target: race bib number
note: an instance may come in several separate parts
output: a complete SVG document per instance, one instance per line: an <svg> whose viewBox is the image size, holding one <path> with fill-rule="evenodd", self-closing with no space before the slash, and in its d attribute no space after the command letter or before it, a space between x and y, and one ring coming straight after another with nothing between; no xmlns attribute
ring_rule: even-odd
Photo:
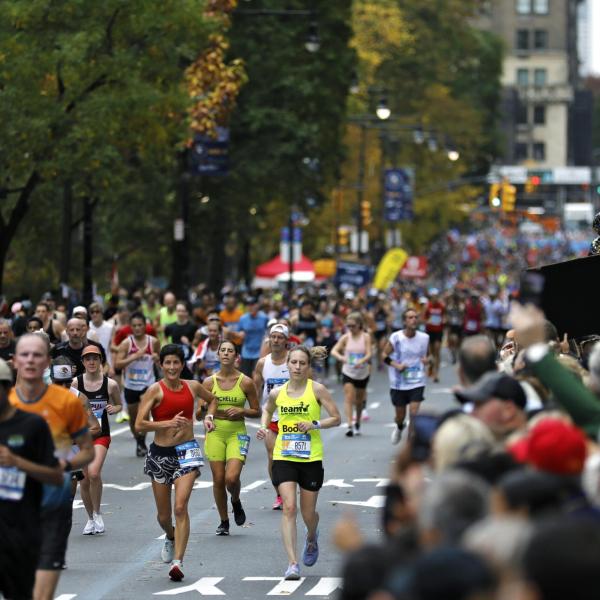
<svg viewBox="0 0 600 600"><path fill-rule="evenodd" d="M281 454L285 457L294 457L306 459L310 458L311 450L311 441L310 434L306 433L292 433L290 434L282 434Z"/></svg>
<svg viewBox="0 0 600 600"><path fill-rule="evenodd" d="M465 327L466 331L473 332L478 330L478 321L474 320L467 320Z"/></svg>
<svg viewBox="0 0 600 600"><path fill-rule="evenodd" d="M249 447L250 441L250 436L245 434L238 434L237 436L239 444L240 454L245 458L248 454Z"/></svg>
<svg viewBox="0 0 600 600"><path fill-rule="evenodd" d="M356 365L357 362L361 359L365 357L365 353L355 353L352 352L348 353L348 364L351 366Z"/></svg>
<svg viewBox="0 0 600 600"><path fill-rule="evenodd" d="M429 324L433 326L440 326L442 323L442 316L440 315L431 315L429 319Z"/></svg>
<svg viewBox="0 0 600 600"><path fill-rule="evenodd" d="M410 384L421 383L423 379L424 370L419 366L415 366L406 368L403 372L405 383Z"/></svg>
<svg viewBox="0 0 600 600"><path fill-rule="evenodd" d="M128 372L128 378L133 382L144 382L148 380L150 376L151 370L144 368L130 368Z"/></svg>
<svg viewBox="0 0 600 600"><path fill-rule="evenodd" d="M289 380L286 378L269 378L266 383L267 387L267 393L270 393L274 388L285 384Z"/></svg>
<svg viewBox="0 0 600 600"><path fill-rule="evenodd" d="M204 465L202 453L197 441L195 440L190 440L190 441L180 444L175 447L180 466L181 468L192 467L199 467Z"/></svg>
<svg viewBox="0 0 600 600"><path fill-rule="evenodd" d="M15 501L20 501L22 498L24 493L26 478L26 474L15 467L0 467L0 500Z"/></svg>
<svg viewBox="0 0 600 600"><path fill-rule="evenodd" d="M90 405L91 409L96 417L96 418L100 419L108 403L104 400L96 401L90 400Z"/></svg>

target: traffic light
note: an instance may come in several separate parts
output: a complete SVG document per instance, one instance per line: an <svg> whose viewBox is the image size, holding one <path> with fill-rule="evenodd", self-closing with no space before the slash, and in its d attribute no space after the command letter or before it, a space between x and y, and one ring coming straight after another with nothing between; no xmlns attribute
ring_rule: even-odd
<svg viewBox="0 0 600 600"><path fill-rule="evenodd" d="M350 230L344 226L340 226L337 231L338 237L338 246L341 248L349 248L349 240Z"/></svg>
<svg viewBox="0 0 600 600"><path fill-rule="evenodd" d="M505 182L502 186L502 197L501 195L502 210L505 212L511 212L515 210L516 198L516 194L517 190L515 186L509 183Z"/></svg>
<svg viewBox="0 0 600 600"><path fill-rule="evenodd" d="M501 186L499 183L491 184L489 194L489 204L492 209L496 209L500 208L501 204L500 194Z"/></svg>
<svg viewBox="0 0 600 600"><path fill-rule="evenodd" d="M371 202L366 200L361 202L360 208L361 216L361 221L364 228L370 225L372 221L371 208Z"/></svg>
<svg viewBox="0 0 600 600"><path fill-rule="evenodd" d="M527 180L525 186L525 191L528 195L536 191L537 187L539 186L541 182L541 178L540 177L536 175L531 175Z"/></svg>

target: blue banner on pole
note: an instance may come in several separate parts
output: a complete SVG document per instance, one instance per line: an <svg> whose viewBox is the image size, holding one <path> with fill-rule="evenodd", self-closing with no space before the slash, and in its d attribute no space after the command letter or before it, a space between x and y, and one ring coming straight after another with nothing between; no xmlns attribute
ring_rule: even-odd
<svg viewBox="0 0 600 600"><path fill-rule="evenodd" d="M217 127L217 138L200 135L195 136L193 145L190 154L190 169L193 174L209 176L224 176L228 174L229 167L228 163L229 157L229 129L221 127Z"/></svg>
<svg viewBox="0 0 600 600"><path fill-rule="evenodd" d="M413 209L413 188L414 170L407 168L395 168L393 169L386 169L384 173L384 219L389 222L397 222L405 220L412 220L414 216Z"/></svg>
<svg viewBox="0 0 600 600"><path fill-rule="evenodd" d="M363 264L346 261L337 261L337 268L335 277L336 285L346 284L356 287L363 287L367 285L371 279L371 270L369 266Z"/></svg>

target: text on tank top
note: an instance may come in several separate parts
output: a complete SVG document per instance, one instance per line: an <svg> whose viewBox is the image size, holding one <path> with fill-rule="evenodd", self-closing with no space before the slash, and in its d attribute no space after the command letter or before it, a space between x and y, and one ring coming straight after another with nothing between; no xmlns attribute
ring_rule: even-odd
<svg viewBox="0 0 600 600"><path fill-rule="evenodd" d="M184 417L190 420L193 420L194 397L186 381L181 380L181 389L177 391L169 389L161 379L159 384L163 394L163 397L159 405L152 408L151 413L154 421L166 421L175 417L178 413L182 412Z"/></svg>
<svg viewBox="0 0 600 600"><path fill-rule="evenodd" d="M106 408L109 402L108 381L108 377L104 375L100 388L95 391L91 391L85 387L84 376L80 374L77 378L78 388L88 399L91 410L100 422L101 426L101 432L103 436L110 435L110 427Z"/></svg>
<svg viewBox="0 0 600 600"><path fill-rule="evenodd" d="M287 390L289 383L283 385L275 401L279 412L279 431L276 439L273 457L276 460L286 460L296 462L310 462L323 460L323 450L320 429L312 429L306 432L300 432L298 428L298 422L312 422L321 418L321 407L315 395L312 380L308 378L305 390L299 398L292 398L288 395Z"/></svg>
<svg viewBox="0 0 600 600"><path fill-rule="evenodd" d="M146 335L146 348L142 357L134 361L125 367L124 372L124 387L128 389L139 391L143 390L156 381L154 370L154 362L152 356L152 346L150 336ZM130 344L128 355L136 353L139 349L135 342L134 336L129 336Z"/></svg>

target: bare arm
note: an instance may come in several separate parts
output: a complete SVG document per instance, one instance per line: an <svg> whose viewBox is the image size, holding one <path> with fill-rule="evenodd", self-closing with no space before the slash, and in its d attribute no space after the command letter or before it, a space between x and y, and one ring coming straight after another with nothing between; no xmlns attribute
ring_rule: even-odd
<svg viewBox="0 0 600 600"><path fill-rule="evenodd" d="M343 334L337 342L331 351L331 355L335 358L340 362L344 363L345 359L344 355L347 339L347 334Z"/></svg>
<svg viewBox="0 0 600 600"><path fill-rule="evenodd" d="M129 339L125 339L118 347L116 355L114 361L114 367L117 369L123 369L143 355L144 354L139 351L130 355L129 354L130 343Z"/></svg>
<svg viewBox="0 0 600 600"><path fill-rule="evenodd" d="M15 467L26 474L39 482L57 486L63 484L63 470L59 462L53 467L37 463L15 454L6 446L0 444L0 466L9 467Z"/></svg>
<svg viewBox="0 0 600 600"><path fill-rule="evenodd" d="M242 381L241 386L248 400L249 408L244 408L244 416L251 418L259 418L261 414L261 410L259 404L257 388L253 380L245 375Z"/></svg>
<svg viewBox="0 0 600 600"><path fill-rule="evenodd" d="M140 405L135 423L135 429L136 433L146 433L152 431L157 431L165 429L185 427L189 422L183 415L183 411L180 411L173 419L162 421L154 421L149 418L151 409L162 400L162 391L158 383L153 383L141 397Z"/></svg>
<svg viewBox="0 0 600 600"><path fill-rule="evenodd" d="M108 414L113 414L117 413L122 410L120 391L118 384L113 380L109 378L108 381L109 403L107 409Z"/></svg>
<svg viewBox="0 0 600 600"><path fill-rule="evenodd" d="M74 471L86 466L94 459L95 453L92 438L90 431L86 431L86 432L74 438L75 445L79 446L80 450L73 458L70 462Z"/></svg>
<svg viewBox="0 0 600 600"><path fill-rule="evenodd" d="M263 370L264 364L264 358L260 358L257 363L253 376L254 385L256 386L256 390L263 390L264 386Z"/></svg>
<svg viewBox="0 0 600 600"><path fill-rule="evenodd" d="M215 428L214 423L214 418L218 409L218 399L212 394L213 384L213 376L209 376L202 383L197 385L203 390L198 392L200 396L206 398L208 402L207 413L203 421L206 431L209 432ZM196 412L196 417L199 421L201 418L201 410L199 406ZM202 394L207 394L207 396L202 396Z"/></svg>
<svg viewBox="0 0 600 600"><path fill-rule="evenodd" d="M266 402L263 407L261 419L261 426L257 432L257 440L265 439L267 430L272 418L272 416L276 408L276 399L279 392L279 388L274 388L269 394Z"/></svg>
<svg viewBox="0 0 600 600"><path fill-rule="evenodd" d="M394 350L392 345L388 339L383 350L382 358L384 362L390 357ZM390 367L391 366L397 370L402 371L406 368L406 365L403 363L395 361L391 361L387 363Z"/></svg>

